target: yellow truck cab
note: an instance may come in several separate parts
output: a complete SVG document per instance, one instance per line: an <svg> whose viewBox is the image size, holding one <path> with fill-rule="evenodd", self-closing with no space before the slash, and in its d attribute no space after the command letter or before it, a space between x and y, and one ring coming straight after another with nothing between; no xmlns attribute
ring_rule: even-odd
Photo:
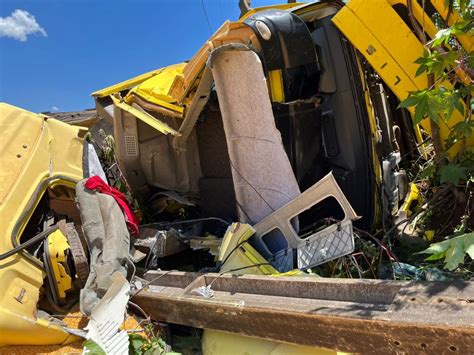
<svg viewBox="0 0 474 355"><path fill-rule="evenodd" d="M150 188L166 189L200 195L202 209L206 214L236 220L237 212L219 105L219 90L213 83L210 60L212 53L232 47L254 51L260 58L265 74L274 118L299 186L302 192L331 171L360 218L356 223L358 227L369 230L377 225L383 217L397 211L408 191L408 180L402 164L415 155L423 154L422 138L419 127L414 127L408 110L396 107L411 91L427 87L427 75L415 75L417 67L414 61L422 55L423 47L411 28L406 1L385 0L379 1L352 0L345 4L339 1L323 1L305 4L288 4L251 10L235 22L225 22L189 62L165 67L93 93L99 113L113 124L120 164L137 196L145 196ZM423 10L419 2L413 2L413 10L416 21L425 27L428 38L435 36L436 28L431 19L435 14L452 25L455 15L449 17L443 0L434 0ZM312 220L338 214L336 206L329 201L307 215L300 217L303 228ZM460 41L468 50L472 49L472 38L460 37ZM447 138L450 127L442 126L441 137ZM455 112L449 124L453 125L462 118ZM429 135L429 124L425 120L420 124Z"/></svg>
<svg viewBox="0 0 474 355"><path fill-rule="evenodd" d="M120 169L138 200L143 201L153 192L165 190L198 197L199 209L203 217L218 217L228 221L253 222L239 203L239 187L235 179L245 180L249 177L230 163L227 135L229 127L224 127L223 113L230 109L239 110L239 105L248 112L249 125L261 124L261 107L267 104L282 142L296 181L292 191L277 191L283 193L304 192L331 172L359 218L353 224L360 229L370 231L399 209L409 190L403 163L414 156L423 154L422 132L412 124L411 111L397 108L410 92L428 87L426 74L416 76L415 60L422 55L423 46L416 36L408 17L407 0L350 0L347 4L334 0L307 3L293 3L250 10L235 22L225 22L190 60L152 71L93 93L98 113L112 125ZM0 248L0 284L5 288L0 299L0 344L49 344L70 342L76 338L43 314L37 314L37 305L51 281L46 281L43 261L36 253L37 249L24 247L24 243L42 231L34 230L42 223L34 218L44 203L56 202L59 211L73 219L78 216L74 206L74 188L77 182L87 176L84 137L86 130L1 103L0 108L0 214L1 229ZM449 14L444 0L427 0L423 10L421 1L412 1L414 18L424 29L429 40L438 31L432 20L434 14L451 26L456 20L456 14ZM244 75L245 83L239 82L239 75L246 72L245 61L232 73L226 72L226 63L214 60L221 52L243 52L252 65L263 72L264 84ZM315 228L314 222L329 218L342 219L336 202L328 199L298 218L301 233ZM270 240L250 243L264 260L285 249L277 235ZM269 154L262 181L271 184L285 177L282 166L268 164L274 158ZM231 81L245 87L252 93L242 103L229 93ZM58 295L66 295L77 277L76 269L64 276L71 279L59 286ZM294 268L291 255L288 266L265 265L265 270L285 272ZM473 38L459 37L459 42L470 52L473 48ZM443 139L449 135L448 125L439 127ZM216 347L209 331L206 337L209 348ZM426 135L431 133L426 120L420 123ZM455 112L449 124L454 125L462 118ZM217 83L219 76L233 79ZM260 162L249 170L264 168ZM247 158L257 151L248 149ZM259 147L252 142L244 147Z"/></svg>

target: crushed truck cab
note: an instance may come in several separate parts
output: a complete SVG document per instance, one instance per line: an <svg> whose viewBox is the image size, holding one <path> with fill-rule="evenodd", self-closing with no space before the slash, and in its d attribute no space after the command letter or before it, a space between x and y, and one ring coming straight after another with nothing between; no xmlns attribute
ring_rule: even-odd
<svg viewBox="0 0 474 355"><path fill-rule="evenodd" d="M30 252L19 252L9 255L5 254L34 237L35 211L40 205L45 194L56 192L57 203L75 203L67 193L73 189L76 182L83 178L83 162L84 136L88 129L72 126L40 114L35 114L7 104L0 103L0 128L2 135L0 142L0 229L1 233L0 244L0 283L3 287L0 302L0 344L54 344L71 342L78 339L64 330L64 326L37 312L37 306L45 275L43 263Z"/></svg>
<svg viewBox="0 0 474 355"><path fill-rule="evenodd" d="M422 201L415 184L411 186L402 164L426 155L424 141L431 133L427 118L414 127L411 111L398 106L413 91L427 88L427 74L416 75L416 60L424 50L408 19L407 0L351 0L347 2L331 0L308 3L295 3L252 9L233 22L225 21L189 61L166 66L94 92L97 113L113 135L113 162L99 159L85 137L87 129L0 103L0 284L5 287L0 300L0 344L58 344L71 342L86 332L74 332L48 315L70 308L79 298L83 315L90 316L89 335L107 350L128 351L128 333L118 330L128 303L158 320L204 329L203 350L209 354L238 341L262 353L297 351L312 353L357 352L414 352L431 347L466 352L474 346L473 311L469 304L473 285L466 282L413 283L388 280L346 280L319 278L311 269L348 255L354 257L356 230L387 252L391 265L395 259L371 233ZM457 15L449 13L444 0L429 0L426 9L413 0L413 20L423 25L430 40L438 30L430 17L437 16L451 26ZM442 141L450 135L450 127L462 119L456 111L448 123L439 126ZM460 36L458 41L469 53L473 47L473 39ZM141 208L142 225L134 213ZM474 146L473 135L465 146ZM170 270L180 266L187 272ZM460 148L453 144L451 155ZM100 163L108 167L106 176Z"/></svg>

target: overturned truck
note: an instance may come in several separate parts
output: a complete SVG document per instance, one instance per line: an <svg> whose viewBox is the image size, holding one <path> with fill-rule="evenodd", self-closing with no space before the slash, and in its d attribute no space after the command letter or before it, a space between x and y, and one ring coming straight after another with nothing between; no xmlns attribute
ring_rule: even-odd
<svg viewBox="0 0 474 355"><path fill-rule="evenodd" d="M80 298L82 312L91 316L87 335L78 331L73 335L90 337L111 354L126 350L126 341L117 328L111 339L99 331L105 313L118 311L103 300L113 300L123 308L125 293L144 312L157 320L204 329L202 350L208 354L234 351L232 344L238 342L243 350L259 353L336 351L355 352L412 352L430 350L467 352L474 347L473 284L464 281L423 283L381 280L344 280L320 278L307 271L355 251L355 230L368 233L410 207L403 203L410 190L408 178L400 163L424 152L421 128L412 124L410 111L396 107L411 91L427 87L427 77L415 75L415 62L424 48L413 32L405 0L368 1L352 0L346 5L336 1L284 5L250 10L236 22L225 22L190 61L162 68L93 93L98 113L114 138L115 162L102 171L92 145L83 140L86 130L32 114L27 124L34 125L40 139L51 125L50 145L20 141L18 127L2 114L2 124L12 132L1 157L18 172L2 175L5 199L2 209L1 285L7 285L11 298L0 304L2 316L0 344L36 344L72 341L70 331L48 319L48 314L34 314L38 300L46 295L47 310L63 310ZM416 22L423 23L427 36L433 37L437 29L430 18L435 13L449 24L454 20L442 0L432 0L424 11L418 2L411 4ZM142 211L142 224L138 226L124 196L108 185L113 170ZM472 39L459 37L460 44L472 51ZM26 156L31 145L36 145L34 159ZM27 327L31 333L28 339L18 333ZM446 138L450 128L442 126L439 133ZM422 129L429 134L430 126L422 120ZM460 121L455 112L450 124ZM23 179L30 179L27 192ZM67 133L55 133L56 126Z"/></svg>

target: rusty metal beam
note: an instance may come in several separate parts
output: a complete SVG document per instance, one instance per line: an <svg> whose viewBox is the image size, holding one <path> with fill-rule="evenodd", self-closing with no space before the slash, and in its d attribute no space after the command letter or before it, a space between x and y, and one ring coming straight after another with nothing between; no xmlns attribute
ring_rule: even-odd
<svg viewBox="0 0 474 355"><path fill-rule="evenodd" d="M312 277L275 277L271 276L202 274L179 272L151 272L145 276L152 284L133 297L134 301L156 320L208 329L212 329L296 344L321 347L348 352L379 353L418 353L422 351L441 353L470 353L474 347L474 284L470 282L413 282L374 280L332 279ZM210 285L215 294L211 299L198 296L192 291L198 287Z"/></svg>

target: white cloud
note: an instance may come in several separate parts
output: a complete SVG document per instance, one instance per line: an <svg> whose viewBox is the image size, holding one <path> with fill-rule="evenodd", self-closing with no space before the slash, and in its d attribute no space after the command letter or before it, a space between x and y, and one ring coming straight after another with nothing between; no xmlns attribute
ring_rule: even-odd
<svg viewBox="0 0 474 355"><path fill-rule="evenodd" d="M34 16L25 10L17 9L12 12L11 16L4 17L0 17L0 37L7 37L15 39L23 42L27 41L27 36L33 34L38 34L43 36L47 36L46 32L37 22Z"/></svg>
<svg viewBox="0 0 474 355"><path fill-rule="evenodd" d="M56 106L52 106L51 109L51 111L56 112L54 111L59 111L60 109Z"/></svg>

